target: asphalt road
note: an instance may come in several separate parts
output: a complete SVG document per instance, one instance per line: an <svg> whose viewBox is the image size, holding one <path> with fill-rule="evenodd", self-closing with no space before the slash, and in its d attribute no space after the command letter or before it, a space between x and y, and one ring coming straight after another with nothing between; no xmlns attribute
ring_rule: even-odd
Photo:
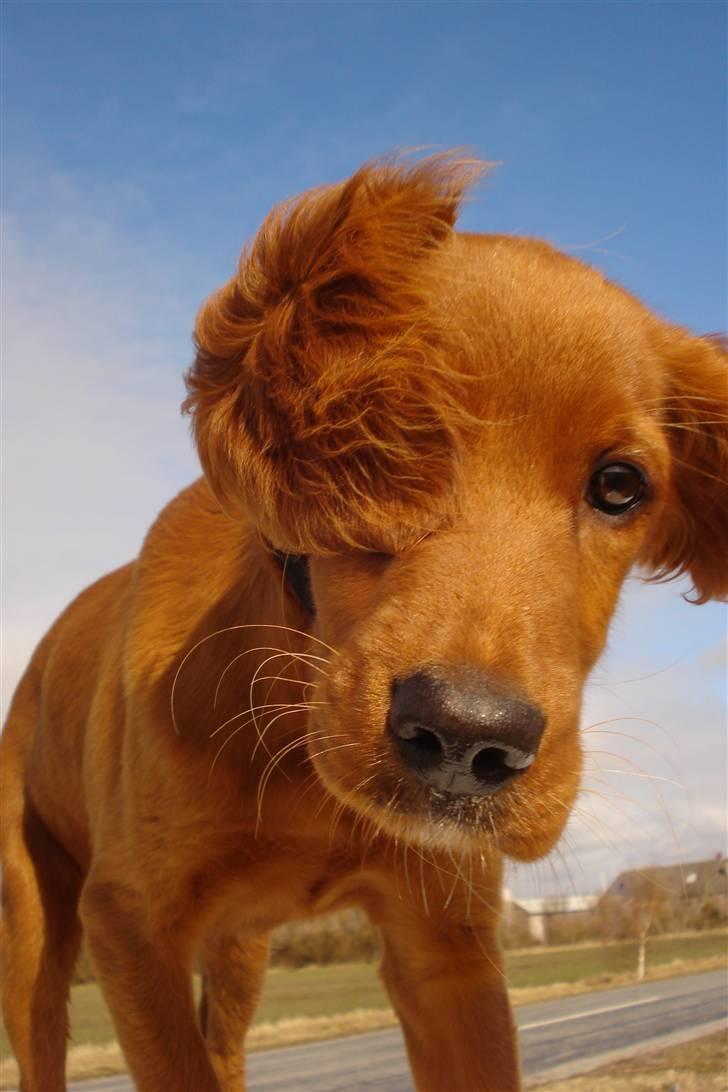
<svg viewBox="0 0 728 1092"><path fill-rule="evenodd" d="M728 976L723 970L518 1007L516 1013L520 1031L523 1076L531 1079L564 1076L586 1070L612 1058L689 1038L726 1026L728 1019ZM255 1053L248 1058L249 1092L413 1092L400 1032L392 1030ZM78 1092L133 1092L133 1086L126 1076L88 1081L72 1086Z"/></svg>

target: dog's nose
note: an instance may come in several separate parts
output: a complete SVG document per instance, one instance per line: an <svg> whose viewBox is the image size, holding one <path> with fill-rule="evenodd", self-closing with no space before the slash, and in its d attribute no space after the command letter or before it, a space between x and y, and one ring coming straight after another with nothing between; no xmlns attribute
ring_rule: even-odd
<svg viewBox="0 0 728 1092"><path fill-rule="evenodd" d="M428 667L395 682L388 725L389 733L404 764L431 787L456 796L480 796L492 793L509 780L529 767L534 760L545 724L542 711L519 692L491 674L470 666L454 667Z"/></svg>

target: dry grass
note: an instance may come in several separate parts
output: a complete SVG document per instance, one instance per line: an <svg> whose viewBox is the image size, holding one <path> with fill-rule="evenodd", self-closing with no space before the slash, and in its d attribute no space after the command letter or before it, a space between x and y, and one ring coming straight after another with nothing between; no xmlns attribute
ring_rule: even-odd
<svg viewBox="0 0 728 1092"><path fill-rule="evenodd" d="M674 1089L684 1092L725 1092L728 1087L728 1034L723 1031L671 1047L639 1055L602 1066L584 1075L535 1086L539 1092L670 1092Z"/></svg>
<svg viewBox="0 0 728 1092"><path fill-rule="evenodd" d="M68 1079L81 1079L89 1077L99 1077L115 1075L126 1072L126 1064L118 1043L111 1042L106 1044L82 1045L73 1047L68 1051L67 1072ZM17 1064L13 1058L0 1059L0 1089L18 1088L19 1074Z"/></svg>
<svg viewBox="0 0 728 1092"><path fill-rule="evenodd" d="M353 1034L381 1030L398 1025L392 1009L360 1009L355 1011L332 1017L304 1018L293 1018L282 1020L274 1024L260 1024L253 1028L246 1039L247 1048L252 1051L284 1046Z"/></svg>

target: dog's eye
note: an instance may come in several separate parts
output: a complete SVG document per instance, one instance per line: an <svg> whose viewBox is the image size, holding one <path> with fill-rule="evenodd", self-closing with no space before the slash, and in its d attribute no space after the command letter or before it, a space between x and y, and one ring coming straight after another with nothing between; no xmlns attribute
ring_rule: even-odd
<svg viewBox="0 0 728 1092"><path fill-rule="evenodd" d="M594 472L590 480L587 497L593 507L609 515L617 516L628 512L643 501L647 493L647 480L642 470L633 464L625 462L616 462L602 466Z"/></svg>

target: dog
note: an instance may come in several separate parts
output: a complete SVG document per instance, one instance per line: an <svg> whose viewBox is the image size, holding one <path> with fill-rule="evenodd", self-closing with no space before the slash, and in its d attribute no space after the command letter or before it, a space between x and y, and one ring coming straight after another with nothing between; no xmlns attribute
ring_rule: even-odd
<svg viewBox="0 0 728 1092"><path fill-rule="evenodd" d="M1 745L4 1013L26 1092L63 1089L69 981L83 933L139 1092L241 1092L244 1086L243 1040L261 990L271 929L283 922L358 904L382 931L382 977L402 1027L419 1092L507 1092L520 1088L517 1048L498 939L502 860L535 860L556 845L580 786L580 695L605 639L622 581L636 563L657 578L689 573L699 603L728 593L728 363L722 344L668 324L595 270L533 239L457 233L459 205L485 166L452 155L370 162L345 182L308 193L272 212L242 257L236 275L202 307L186 402L205 475L162 510L137 559L83 591L43 638L15 693ZM192 969L200 964L206 988L199 1013L193 1001Z"/></svg>

